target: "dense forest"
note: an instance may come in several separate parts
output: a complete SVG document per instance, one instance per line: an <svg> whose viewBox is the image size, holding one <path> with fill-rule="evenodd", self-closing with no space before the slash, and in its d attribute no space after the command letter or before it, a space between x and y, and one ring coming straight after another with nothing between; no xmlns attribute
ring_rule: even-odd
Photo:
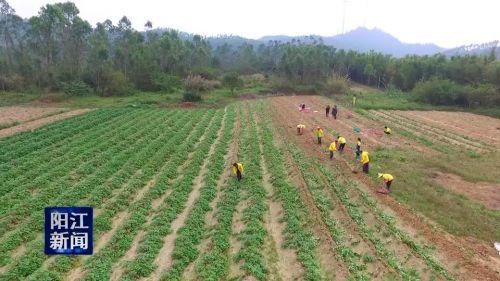
<svg viewBox="0 0 500 281"><path fill-rule="evenodd" d="M317 41L304 43L296 41L284 43L273 41L255 46L248 44L236 46L228 43L212 48L206 38L198 35L188 35L172 30L154 30L151 22L144 23L145 31L141 32L133 29L130 21L125 16L115 24L108 19L93 26L79 16L79 11L75 4L70 2L49 4L41 8L37 16L26 19L20 18L5 0L0 0L0 91L62 91L72 94L124 95L134 91L171 91L178 88L202 91L232 81L234 75L259 74L274 82L277 89L287 88L283 85L310 85L309 90L318 92L336 89L337 81L346 79L381 88L390 88L412 93L422 101L434 104L451 104L463 106L491 106L500 105L500 61L495 58L495 49L489 56L464 56L448 58L443 55L394 57L373 52L365 53L340 50Z"/></svg>

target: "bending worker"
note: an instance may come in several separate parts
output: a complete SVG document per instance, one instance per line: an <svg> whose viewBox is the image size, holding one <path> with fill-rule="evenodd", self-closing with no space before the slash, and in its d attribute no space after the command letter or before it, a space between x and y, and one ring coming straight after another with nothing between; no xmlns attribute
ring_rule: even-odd
<svg viewBox="0 0 500 281"><path fill-rule="evenodd" d="M306 126L302 124L298 124L297 127L297 133L298 135L302 135L304 130L306 127Z"/></svg>
<svg viewBox="0 0 500 281"><path fill-rule="evenodd" d="M367 151L361 151L361 158L360 162L361 162L363 166L363 172L367 174L369 173L369 155Z"/></svg>
<svg viewBox="0 0 500 281"><path fill-rule="evenodd" d="M318 126L316 130L315 129L315 134L317 138L318 142L318 144L322 144L322 137L324 136L324 132L322 128Z"/></svg>
<svg viewBox="0 0 500 281"><path fill-rule="evenodd" d="M337 143L335 140L329 145L330 159L331 160L332 160L334 155L334 153L337 149Z"/></svg>
<svg viewBox="0 0 500 281"><path fill-rule="evenodd" d="M387 135L389 135L393 132L392 131L389 127L385 126L384 129L384 133Z"/></svg>
<svg viewBox="0 0 500 281"><path fill-rule="evenodd" d="M234 162L236 163L233 163L232 168L233 173L236 174L238 180L239 182L242 178L242 174L244 170L244 168L243 164Z"/></svg>
<svg viewBox="0 0 500 281"><path fill-rule="evenodd" d="M330 105L327 105L326 108L326 117L328 117L330 110Z"/></svg>
<svg viewBox="0 0 500 281"><path fill-rule="evenodd" d="M390 174L384 173L379 173L378 176L379 178L383 178L383 180L386 186L388 193L391 191L390 188L391 185L394 177Z"/></svg>
<svg viewBox="0 0 500 281"><path fill-rule="evenodd" d="M345 147L346 143L346 139L344 137L340 136L338 136L339 150L338 148L339 153L343 153L343 151Z"/></svg>

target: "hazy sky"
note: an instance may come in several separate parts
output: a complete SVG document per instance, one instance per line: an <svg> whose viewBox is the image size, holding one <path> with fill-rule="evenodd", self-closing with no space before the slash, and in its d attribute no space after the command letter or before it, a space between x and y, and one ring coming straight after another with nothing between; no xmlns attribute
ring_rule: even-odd
<svg viewBox="0 0 500 281"><path fill-rule="evenodd" d="M361 26L370 28L377 27L408 43L435 43L444 47L454 47L459 45L500 40L500 0L347 0L196 0L142 0L138 1L116 0L74 0L80 11L82 17L93 24L109 19L115 23L125 14L136 29L142 30L145 22L150 19L155 27L169 27L183 31L205 35L233 34L251 38L258 38L265 35L304 35L313 34L327 36L342 33L344 4L345 1L345 31ZM36 15L40 7L47 3L64 2L43 0L7 0L20 16L25 17Z"/></svg>

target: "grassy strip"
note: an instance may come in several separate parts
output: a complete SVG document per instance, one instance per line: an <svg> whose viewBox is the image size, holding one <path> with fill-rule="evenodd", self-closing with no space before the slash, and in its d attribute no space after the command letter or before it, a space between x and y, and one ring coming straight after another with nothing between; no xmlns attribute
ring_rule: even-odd
<svg viewBox="0 0 500 281"><path fill-rule="evenodd" d="M155 259L162 247L164 237L171 232L170 226L172 222L181 211L186 207L185 205L192 188L193 181L198 173L211 146L216 139L217 131L214 125L206 131L206 141L201 144L196 150L193 155L191 164L185 170L182 177L172 185L172 193L167 197L154 216L150 225L145 229L145 236L138 248L137 257L135 260L127 264L123 277L125 280L134 280L143 277L149 276L156 268ZM223 115L218 114L216 123L220 124ZM192 143L188 143L187 146L192 146ZM111 263L109 268L111 270Z"/></svg>
<svg viewBox="0 0 500 281"><path fill-rule="evenodd" d="M216 196L217 192L217 182L227 168L224 157L228 151L229 143L233 135L234 119L234 109L231 105L227 110L224 130L218 145L210 160L211 164L204 179L204 185L200 191L200 196L196 202L187 219L184 226L179 230L172 255L172 267L162 276L162 280L181 280L183 272L188 265L196 260L200 253L197 247L208 230L205 225L205 218L207 213L211 210L210 204Z"/></svg>
<svg viewBox="0 0 500 281"><path fill-rule="evenodd" d="M264 157L270 174L272 174L271 182L275 193L282 203L283 207L283 219L286 224L284 231L285 241L285 246L296 250L298 257L305 269L304 280L314 281L323 279L319 263L316 256L317 244L313 234L306 228L308 215L305 210L307 209L300 197L296 187L292 186L289 182L281 150L274 145L273 133L269 127L269 123L265 118L262 107L259 107L261 114L261 119L266 121L259 124L263 132L261 138L263 143Z"/></svg>

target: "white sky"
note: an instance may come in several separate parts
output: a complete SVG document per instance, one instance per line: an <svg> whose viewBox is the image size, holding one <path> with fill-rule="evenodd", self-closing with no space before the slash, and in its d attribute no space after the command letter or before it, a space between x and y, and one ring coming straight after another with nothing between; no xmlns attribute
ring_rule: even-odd
<svg viewBox="0 0 500 281"><path fill-rule="evenodd" d="M93 24L109 19L115 23L125 14L136 29L142 30L145 22L150 19L155 27L168 27L182 31L204 35L232 34L252 38L258 38L265 35L307 35L312 34L329 36L341 33L342 29L343 0L178 0L174 1L170 0L157 1L151 0L132 1L124 0L74 0L80 11L82 17ZM482 43L500 39L500 0L347 0L346 8L345 31L361 26L370 28L377 27L395 36L404 42L413 43L435 43L443 47L454 47L465 44ZM19 15L26 18L37 14L39 8L47 3L64 2L43 0L7 0Z"/></svg>

